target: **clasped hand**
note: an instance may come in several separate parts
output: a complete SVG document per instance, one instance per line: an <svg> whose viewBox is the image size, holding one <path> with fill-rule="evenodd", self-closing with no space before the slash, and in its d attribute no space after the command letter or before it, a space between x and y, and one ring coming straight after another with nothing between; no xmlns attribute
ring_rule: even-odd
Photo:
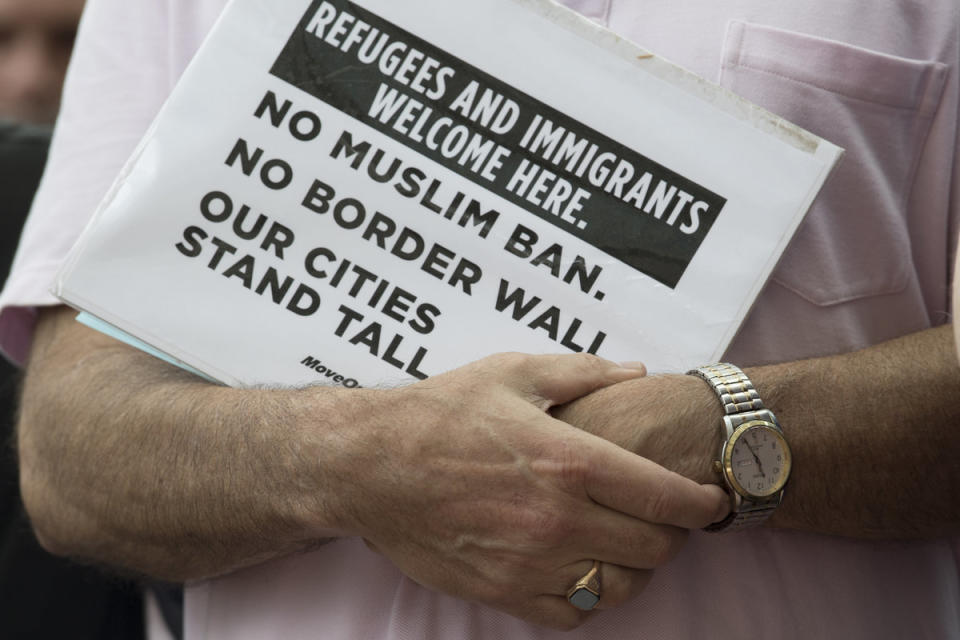
<svg viewBox="0 0 960 640"><path fill-rule="evenodd" d="M536 624L567 630L580 625L588 616L565 601L566 590L590 569L593 558L602 562L603 591L599 608L615 607L627 601L647 584L651 570L672 558L683 545L689 529L702 527L725 516L728 501L719 487L700 485L610 442L552 417L549 410L600 389L644 375L641 369L626 368L590 355L536 356L503 353L392 392L391 414L351 461L354 486L350 509L351 533L361 536L417 583L463 599L480 602Z"/></svg>

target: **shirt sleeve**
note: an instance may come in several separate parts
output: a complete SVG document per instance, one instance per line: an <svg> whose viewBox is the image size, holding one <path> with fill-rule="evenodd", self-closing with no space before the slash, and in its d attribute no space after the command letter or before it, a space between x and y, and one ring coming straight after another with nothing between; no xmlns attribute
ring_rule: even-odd
<svg viewBox="0 0 960 640"><path fill-rule="evenodd" d="M37 307L60 303L49 291L60 265L165 100L225 4L225 0L88 0L78 33L76 47L67 76L61 110L54 133L46 169L23 232L10 276L0 297L0 350L15 362L25 362L29 349Z"/></svg>

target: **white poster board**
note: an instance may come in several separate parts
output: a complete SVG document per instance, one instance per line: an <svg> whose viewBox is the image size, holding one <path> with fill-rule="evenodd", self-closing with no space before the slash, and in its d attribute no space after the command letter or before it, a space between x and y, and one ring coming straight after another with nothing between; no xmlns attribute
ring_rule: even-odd
<svg viewBox="0 0 960 640"><path fill-rule="evenodd" d="M212 378L230 385L330 383L353 387L427 377L498 351L594 353L615 360L643 360L651 370L678 371L720 358L842 150L662 60L548 0L293 1L235 0L227 9L74 249L57 280L55 293L65 301Z"/></svg>

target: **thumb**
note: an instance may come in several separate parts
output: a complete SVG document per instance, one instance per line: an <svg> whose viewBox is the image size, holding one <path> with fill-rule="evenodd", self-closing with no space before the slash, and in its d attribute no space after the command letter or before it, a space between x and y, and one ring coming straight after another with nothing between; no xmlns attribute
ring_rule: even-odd
<svg viewBox="0 0 960 640"><path fill-rule="evenodd" d="M526 382L532 393L546 403L546 408L567 403L601 388L632 379L644 376L646 372L645 367L639 363L618 364L591 354L565 354L532 356L529 370L522 372L526 378Z"/></svg>

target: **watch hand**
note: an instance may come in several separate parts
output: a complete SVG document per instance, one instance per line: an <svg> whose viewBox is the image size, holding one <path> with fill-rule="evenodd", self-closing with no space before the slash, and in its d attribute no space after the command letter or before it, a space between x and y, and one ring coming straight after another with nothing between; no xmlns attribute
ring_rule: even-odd
<svg viewBox="0 0 960 640"><path fill-rule="evenodd" d="M765 472L764 474L762 463L759 458L759 457L753 447L751 447L749 442L746 441L746 438L744 438L744 442L750 452L754 458L758 467L760 474L765 477Z"/></svg>

